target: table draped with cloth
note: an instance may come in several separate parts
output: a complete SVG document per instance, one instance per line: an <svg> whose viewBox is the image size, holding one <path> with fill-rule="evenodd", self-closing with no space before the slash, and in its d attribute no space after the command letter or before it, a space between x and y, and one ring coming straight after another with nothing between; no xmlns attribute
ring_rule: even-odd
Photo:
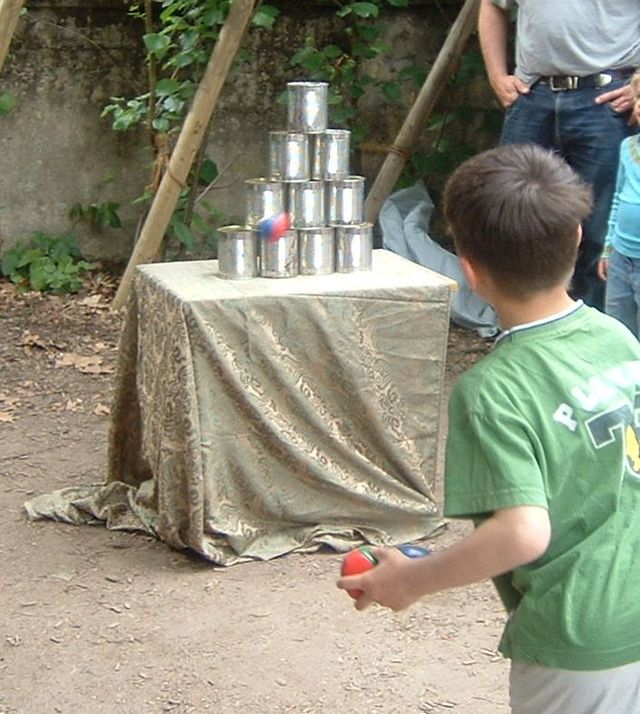
<svg viewBox="0 0 640 714"><path fill-rule="evenodd" d="M427 538L442 524L435 491L446 348L453 281L385 250L375 250L372 271L276 279L224 280L218 276L216 260L145 265L137 269L121 337L109 436L108 469L106 483L68 488L39 496L25 504L29 516L148 532L175 548L190 548L216 564L229 565L251 559L268 559L293 551L312 551L325 544L341 552L359 543L393 544Z"/></svg>

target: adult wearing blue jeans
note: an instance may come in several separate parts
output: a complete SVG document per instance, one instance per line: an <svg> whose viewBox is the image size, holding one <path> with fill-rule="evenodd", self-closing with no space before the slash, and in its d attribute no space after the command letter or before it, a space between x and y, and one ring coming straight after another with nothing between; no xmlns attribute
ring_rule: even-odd
<svg viewBox="0 0 640 714"><path fill-rule="evenodd" d="M572 283L572 296L600 309L604 309L604 283L598 275L598 263L602 252L617 171L620 142L636 130L630 124L631 94L627 82L640 62L640 0L481 0L478 27L481 47L489 80L499 101L506 110L500 143L535 143L558 152L593 189L594 209L583 225L583 238ZM517 6L515 70L509 69L508 42L511 25L510 11Z"/></svg>

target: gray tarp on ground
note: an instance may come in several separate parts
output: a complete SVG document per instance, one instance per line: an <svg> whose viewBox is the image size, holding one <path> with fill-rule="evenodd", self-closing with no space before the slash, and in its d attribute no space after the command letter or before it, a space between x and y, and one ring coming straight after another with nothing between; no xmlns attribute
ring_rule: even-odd
<svg viewBox="0 0 640 714"><path fill-rule="evenodd" d="M149 265L138 269L120 345L109 444L109 467L106 484L65 489L33 499L25 505L30 518L46 517L76 523L105 523L109 528L141 529L178 548L189 548L217 563L228 565L253 558L268 559L293 550L313 550L325 544L343 551L358 542L394 543L425 538L442 524L434 495L451 287L451 281L385 250L375 251L372 273L239 281L220 280L215 261Z"/></svg>
<svg viewBox="0 0 640 714"><path fill-rule="evenodd" d="M498 321L494 309L474 294L470 289L461 270L458 258L438 244L429 237L429 223L434 205L423 183L419 181L415 185L392 194L385 202L381 210L379 220L383 236L383 247L419 264L432 269L455 280L459 287L453 298L451 309L451 319L457 325L476 330L482 337L492 337L498 333Z"/></svg>

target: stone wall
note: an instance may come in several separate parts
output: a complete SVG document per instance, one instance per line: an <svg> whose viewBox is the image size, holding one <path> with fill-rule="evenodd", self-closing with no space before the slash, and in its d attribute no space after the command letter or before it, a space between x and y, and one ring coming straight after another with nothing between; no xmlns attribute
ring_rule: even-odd
<svg viewBox="0 0 640 714"><path fill-rule="evenodd" d="M133 200L141 194L150 177L153 155L144 132L115 133L101 113L112 96L134 96L145 91L146 74L141 47L142 24L127 15L127 4L113 0L34 0L20 23L0 78L0 89L18 96L18 105L0 121L0 252L38 229L50 233L63 232L70 228L69 209L75 204L114 201L122 205L123 228L97 230L80 223L73 228L87 257L126 261L142 210ZM288 81L306 78L292 73L287 60L309 34L321 41L339 35L341 29L333 11L312 4L280 3L284 12L273 31L252 29L243 43L251 58L237 64L224 88L212 122L207 152L225 172L211 198L228 222L242 221L244 206L244 180L265 173L268 130L285 128L286 109L276 101ZM395 11L387 25L387 41L394 47L390 56L371 62L362 70L389 79L403 65L415 63L427 68L436 57L448 27L455 18L460 2L431 3L425 0ZM413 100L408 95L402 105L389 105L374 92L362 100L363 115L375 139L355 161L354 171L363 172L370 183L384 156L375 146L391 143Z"/></svg>

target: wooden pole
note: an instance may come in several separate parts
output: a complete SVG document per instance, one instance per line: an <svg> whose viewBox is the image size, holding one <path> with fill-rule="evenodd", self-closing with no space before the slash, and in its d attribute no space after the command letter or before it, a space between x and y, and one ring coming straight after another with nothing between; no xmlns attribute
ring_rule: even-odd
<svg viewBox="0 0 640 714"><path fill-rule="evenodd" d="M128 296L136 266L150 261L156 257L177 202L205 133L227 75L253 13L256 0L232 0L228 17L222 29L188 113L166 170L152 204L112 304L112 308L116 310L123 306Z"/></svg>
<svg viewBox="0 0 640 714"><path fill-rule="evenodd" d="M372 223L376 221L381 207L391 192L402 172L404 165L411 155L421 132L440 94L458 61L466 43L476 24L480 0L466 0L441 49L420 91L383 164L365 201L365 220Z"/></svg>
<svg viewBox="0 0 640 714"><path fill-rule="evenodd" d="M8 52L11 41L25 0L0 0L0 71L1 71Z"/></svg>

